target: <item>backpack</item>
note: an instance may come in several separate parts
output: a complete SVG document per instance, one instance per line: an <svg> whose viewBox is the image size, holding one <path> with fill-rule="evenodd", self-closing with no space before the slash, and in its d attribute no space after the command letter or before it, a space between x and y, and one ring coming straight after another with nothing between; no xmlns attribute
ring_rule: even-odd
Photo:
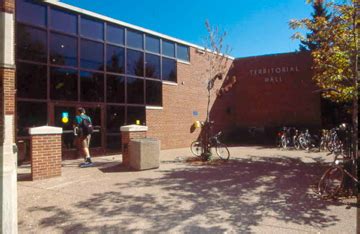
<svg viewBox="0 0 360 234"><path fill-rule="evenodd" d="M82 120L80 124L79 125L79 129L82 136L92 135L90 134L92 134L94 129L93 130L93 126L89 118L90 117L84 117L86 118L81 117Z"/></svg>

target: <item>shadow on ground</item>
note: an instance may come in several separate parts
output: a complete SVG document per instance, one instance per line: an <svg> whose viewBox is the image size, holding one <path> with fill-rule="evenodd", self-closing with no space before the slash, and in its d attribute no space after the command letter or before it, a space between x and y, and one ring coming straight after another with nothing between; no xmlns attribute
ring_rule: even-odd
<svg viewBox="0 0 360 234"><path fill-rule="evenodd" d="M304 163L300 159L281 156L269 158L254 156L248 159L231 160L227 163L217 165L191 166L160 171L164 175L159 179L145 178L138 179L125 183L117 183L111 191L94 193L90 199L76 203L74 208L81 213L91 213L92 220L78 220L72 211L66 211L60 207L43 207L39 206L31 208L30 212L43 211L49 212L48 216L39 222L40 227L55 227L64 232L84 232L88 231L103 232L132 232L145 230L157 233L176 231L195 233L203 232L220 233L225 232L229 227L238 232L249 232L267 218L278 220L284 223L303 225L316 229L321 229L335 225L338 220L337 216L326 213L330 205L340 205L334 202L324 202L320 200L312 193L310 188L319 178L323 170L319 163ZM125 192L138 189L138 193L129 194ZM152 188L158 188L162 193L152 192ZM110 168L108 172L116 172L115 168ZM109 225L103 225L105 219ZM91 227L83 224L90 223ZM136 225L140 221L142 225Z"/></svg>

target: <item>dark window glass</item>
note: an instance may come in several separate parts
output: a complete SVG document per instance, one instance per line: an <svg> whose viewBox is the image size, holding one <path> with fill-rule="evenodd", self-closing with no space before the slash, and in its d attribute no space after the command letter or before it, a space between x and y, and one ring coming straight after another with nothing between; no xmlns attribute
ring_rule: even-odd
<svg viewBox="0 0 360 234"><path fill-rule="evenodd" d="M188 46L181 45L177 44L177 58L185 61L190 61L189 48Z"/></svg>
<svg viewBox="0 0 360 234"><path fill-rule="evenodd" d="M162 43L162 54L167 56L174 57L175 57L175 43L169 41L163 40Z"/></svg>
<svg viewBox="0 0 360 234"><path fill-rule="evenodd" d="M103 40L103 34L104 32L103 27L103 23L95 20L89 19L85 17L81 17L81 29L80 31L82 36L95 39Z"/></svg>
<svg viewBox="0 0 360 234"><path fill-rule="evenodd" d="M84 40L81 40L81 67L84 68L92 69L97 70L104 70L103 57L103 45L104 44L86 40L82 39Z"/></svg>
<svg viewBox="0 0 360 234"><path fill-rule="evenodd" d="M63 35L54 33L50 33L50 62L53 64L64 65L73 66L77 66L77 40L76 38Z"/></svg>
<svg viewBox="0 0 360 234"><path fill-rule="evenodd" d="M145 125L145 107L134 107L128 106L127 109L127 123L128 125L132 124L136 124L136 120L140 120L140 124L143 125Z"/></svg>
<svg viewBox="0 0 360 234"><path fill-rule="evenodd" d="M114 26L110 24L107 24L107 36L106 40L109 42L120 44L124 45L124 29L120 27Z"/></svg>
<svg viewBox="0 0 360 234"><path fill-rule="evenodd" d="M144 76L144 59L143 52L127 49L127 74L139 76Z"/></svg>
<svg viewBox="0 0 360 234"><path fill-rule="evenodd" d="M50 95L51 99L56 100L77 100L78 94L77 70L68 69L60 68L51 68L50 73Z"/></svg>
<svg viewBox="0 0 360 234"><path fill-rule="evenodd" d="M177 81L176 64L176 60L164 58L162 58L162 79L166 81L170 81L175 82Z"/></svg>
<svg viewBox="0 0 360 234"><path fill-rule="evenodd" d="M32 60L32 61L43 62L45 63L47 60L47 40L46 31L18 24L17 23L16 32L16 49L17 59Z"/></svg>
<svg viewBox="0 0 360 234"><path fill-rule="evenodd" d="M103 74L90 72L81 71L80 74L80 97L81 101L85 101L90 102L92 101L97 102L102 102L104 99L104 78Z"/></svg>
<svg viewBox="0 0 360 234"><path fill-rule="evenodd" d="M162 83L157 81L154 81L146 80L146 103L147 105L158 106L162 106Z"/></svg>
<svg viewBox="0 0 360 234"><path fill-rule="evenodd" d="M73 14L57 9L51 8L50 15L50 27L53 29L64 32L69 33L76 34L77 32L77 16Z"/></svg>
<svg viewBox="0 0 360 234"><path fill-rule="evenodd" d="M118 103L124 103L125 101L125 79L123 76L119 76L107 75L107 102Z"/></svg>
<svg viewBox="0 0 360 234"><path fill-rule="evenodd" d="M122 145L121 140L121 136L120 134L116 134L114 135L108 135L106 139L107 139L107 149L112 151L114 150L118 151L121 150Z"/></svg>
<svg viewBox="0 0 360 234"><path fill-rule="evenodd" d="M145 76L151 78L155 78L160 79L160 57L155 55L150 54L146 54L146 61L145 66L146 72Z"/></svg>
<svg viewBox="0 0 360 234"><path fill-rule="evenodd" d="M107 129L108 133L120 133L120 127L124 125L125 125L125 107L121 106L107 106L107 114L106 112L107 118Z"/></svg>
<svg viewBox="0 0 360 234"><path fill-rule="evenodd" d="M16 3L16 17L18 21L24 22L36 25L45 26L46 24L46 8L44 5L40 5L33 2L35 1L25 0L17 0Z"/></svg>
<svg viewBox="0 0 360 234"><path fill-rule="evenodd" d="M47 124L47 103L35 102L24 102L21 101L17 102L17 135L20 136L24 136L28 135L28 128L42 126Z"/></svg>
<svg viewBox="0 0 360 234"><path fill-rule="evenodd" d="M127 45L131 47L143 49L143 35L142 33L130 30L127 30Z"/></svg>
<svg viewBox="0 0 360 234"><path fill-rule="evenodd" d="M152 36L146 35L146 50L149 51L157 53L160 53L160 39Z"/></svg>
<svg viewBox="0 0 360 234"><path fill-rule="evenodd" d="M107 59L107 71L111 72L120 73L124 73L125 67L125 49L121 47L111 46L112 45L107 45L107 55L106 53Z"/></svg>
<svg viewBox="0 0 360 234"><path fill-rule="evenodd" d="M76 144L75 146L74 141L73 125L76 114L76 109L75 107L63 106L55 106L54 111L54 118L55 126L60 127L63 129L62 140L62 148L67 149L72 149L76 148ZM63 122L62 120L63 116L63 112L68 114L68 122Z"/></svg>
<svg viewBox="0 0 360 234"><path fill-rule="evenodd" d="M142 79L132 78L128 77L127 80L127 103L138 104L144 104L144 80Z"/></svg>
<svg viewBox="0 0 360 234"><path fill-rule="evenodd" d="M38 65L23 63L17 63L17 82L16 80L17 97L26 98L43 99L47 99L47 67L43 65Z"/></svg>

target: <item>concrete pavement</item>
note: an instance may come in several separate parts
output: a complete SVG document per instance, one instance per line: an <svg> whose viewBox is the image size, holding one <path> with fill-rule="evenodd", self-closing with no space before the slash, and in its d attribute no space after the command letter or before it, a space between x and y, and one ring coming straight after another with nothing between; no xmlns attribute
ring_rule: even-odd
<svg viewBox="0 0 360 234"><path fill-rule="evenodd" d="M25 166L19 168L18 197L19 233L205 233L356 233L356 199L350 199L339 201L325 201L318 198L312 190L331 159L324 153L309 153L302 151L285 151L254 146L256 147L230 147L231 160L226 163L217 161L210 163L192 161L189 149L165 150L161 152L159 169L143 171L131 171L120 166L120 155L94 158L95 167L83 169L77 167L81 160L63 161L62 177L38 181L27 181L29 168Z"/></svg>

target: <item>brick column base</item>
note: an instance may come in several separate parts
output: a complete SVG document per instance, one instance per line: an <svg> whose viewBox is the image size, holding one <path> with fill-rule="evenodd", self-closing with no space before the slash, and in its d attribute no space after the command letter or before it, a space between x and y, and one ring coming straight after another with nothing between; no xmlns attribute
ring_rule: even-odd
<svg viewBox="0 0 360 234"><path fill-rule="evenodd" d="M133 125L128 125L126 126L122 126L120 130L121 130L122 150L122 161L123 165L128 167L130 162L129 155L129 148L128 150L130 140L133 139L137 139L146 138L148 128L147 126Z"/></svg>

